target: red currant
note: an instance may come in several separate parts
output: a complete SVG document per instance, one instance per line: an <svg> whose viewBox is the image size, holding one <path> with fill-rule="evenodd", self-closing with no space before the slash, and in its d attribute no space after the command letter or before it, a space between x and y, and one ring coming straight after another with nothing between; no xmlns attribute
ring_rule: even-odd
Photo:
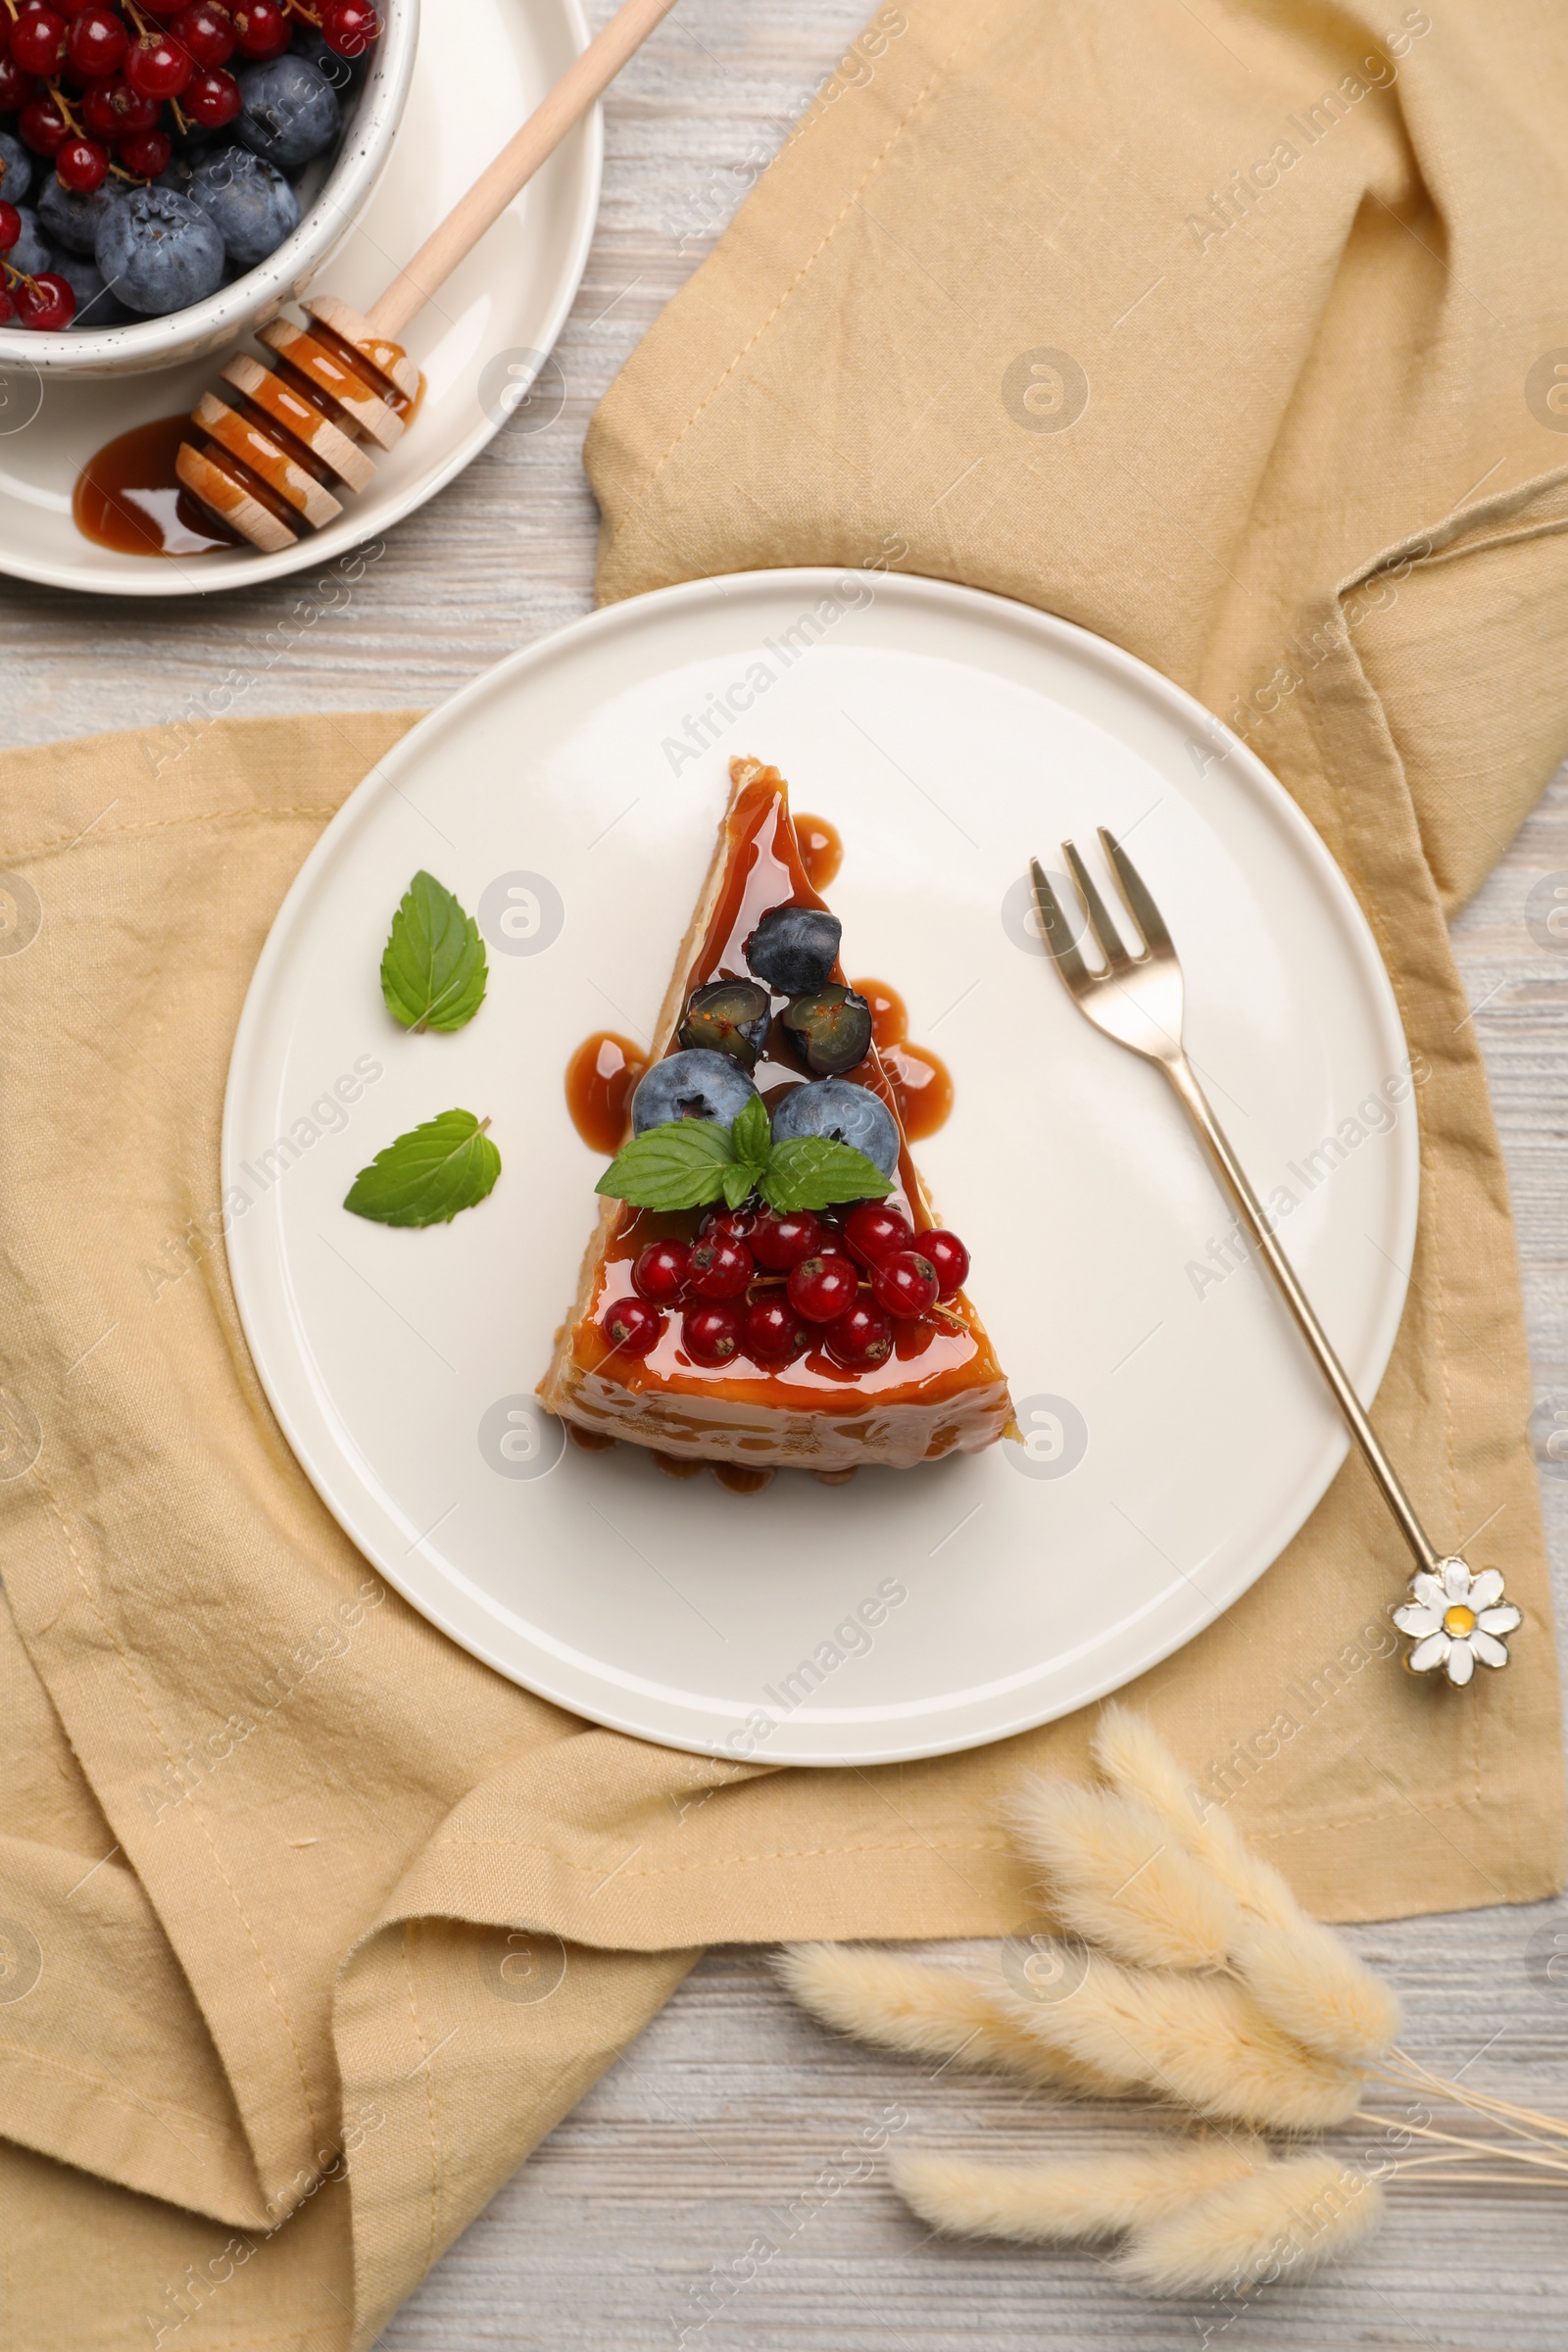
<svg viewBox="0 0 1568 2352"><path fill-rule="evenodd" d="M33 77L23 71L8 51L0 60L0 112L10 112L24 106L32 96L36 85Z"/></svg>
<svg viewBox="0 0 1568 2352"><path fill-rule="evenodd" d="M686 1287L689 1269L689 1251L685 1245L677 1241L666 1240L649 1244L636 1258L632 1276L634 1288L642 1298L659 1305L672 1304L682 1297Z"/></svg>
<svg viewBox="0 0 1568 2352"><path fill-rule="evenodd" d="M95 3L84 7L72 19L67 39L67 54L73 67L83 75L96 79L116 74L127 50L129 37L125 24L113 10Z"/></svg>
<svg viewBox="0 0 1568 2352"><path fill-rule="evenodd" d="M170 29L187 50L199 67L213 67L225 65L235 46L235 30L228 11L214 0L194 0L194 4L183 7L173 20Z"/></svg>
<svg viewBox="0 0 1568 2352"><path fill-rule="evenodd" d="M962 1241L948 1229L932 1228L919 1237L918 1249L935 1268L939 1284L938 1297L944 1300L952 1298L961 1288L969 1273L970 1255Z"/></svg>
<svg viewBox="0 0 1568 2352"><path fill-rule="evenodd" d="M241 5L231 12L237 45L243 54L249 59L268 59L281 53L290 43L290 20L277 0L241 0Z"/></svg>
<svg viewBox="0 0 1568 2352"><path fill-rule="evenodd" d="M775 1293L756 1300L746 1308L742 1326L742 1347L747 1354L759 1361L782 1362L801 1354L810 1343L809 1330L782 1297Z"/></svg>
<svg viewBox="0 0 1568 2352"><path fill-rule="evenodd" d="M50 7L39 7L19 18L11 28L10 52L24 71L42 76L56 74L65 61L67 50L67 24L65 18Z"/></svg>
<svg viewBox="0 0 1568 2352"><path fill-rule="evenodd" d="M755 1272L754 1256L744 1243L732 1240L720 1233L700 1239L690 1251L689 1280L691 1290L700 1297L711 1299L728 1299L743 1293Z"/></svg>
<svg viewBox="0 0 1568 2352"><path fill-rule="evenodd" d="M233 121L241 111L242 98L234 76L222 69L205 69L195 75L183 96L183 108L191 119L206 128L220 128Z"/></svg>
<svg viewBox="0 0 1568 2352"><path fill-rule="evenodd" d="M825 1323L835 1320L855 1301L858 1284L857 1270L850 1259L834 1251L810 1256L800 1263L789 1276L786 1293L796 1311L813 1323Z"/></svg>
<svg viewBox="0 0 1568 2352"><path fill-rule="evenodd" d="M862 1201L851 1211L845 1222L845 1241L852 1254L868 1267L893 1251L909 1249L914 1239L912 1227L903 1215L875 1201Z"/></svg>
<svg viewBox="0 0 1568 2352"><path fill-rule="evenodd" d="M647 1356L664 1330L664 1317L653 1306L636 1296L617 1299L607 1308L602 1318L602 1327L615 1351L634 1357Z"/></svg>
<svg viewBox="0 0 1568 2352"><path fill-rule="evenodd" d="M124 171L137 179L154 180L168 168L172 153L172 139L164 130L155 128L138 132L120 141L117 148L117 159Z"/></svg>
<svg viewBox="0 0 1568 2352"><path fill-rule="evenodd" d="M327 47L345 58L355 59L364 55L379 37L381 26L375 9L366 0L323 0L320 18L322 34Z"/></svg>
<svg viewBox="0 0 1568 2352"><path fill-rule="evenodd" d="M0 201L0 252L9 252L21 236L24 224L18 208L9 202Z"/></svg>
<svg viewBox="0 0 1568 2352"><path fill-rule="evenodd" d="M38 153L52 158L72 131L63 112L51 96L45 94L33 98L22 109L17 127L24 143Z"/></svg>
<svg viewBox="0 0 1568 2352"><path fill-rule="evenodd" d="M871 1270L871 1289L878 1303L892 1315L912 1320L926 1313L938 1298L938 1276L933 1263L915 1249L902 1249L878 1260Z"/></svg>
<svg viewBox="0 0 1568 2352"><path fill-rule="evenodd" d="M88 132L102 139L119 140L155 128L160 111L157 103L133 90L122 74L89 89L83 98L82 113Z"/></svg>
<svg viewBox="0 0 1568 2352"><path fill-rule="evenodd" d="M708 1211L701 1223L700 1236L705 1239L720 1236L738 1242L749 1242L759 1222L758 1212L750 1209L713 1208Z"/></svg>
<svg viewBox="0 0 1568 2352"><path fill-rule="evenodd" d="M74 136L61 146L56 159L56 170L63 186L75 192L90 193L102 184L108 173L110 158L107 149L93 140Z"/></svg>
<svg viewBox="0 0 1568 2352"><path fill-rule="evenodd" d="M716 1366L730 1360L736 1353L741 1328L741 1310L731 1300L706 1302L686 1308L682 1323L682 1344L692 1360L706 1366Z"/></svg>
<svg viewBox="0 0 1568 2352"><path fill-rule="evenodd" d="M189 53L167 32L144 35L127 53L124 65L125 75L132 88L144 96L162 102L177 97L189 85L194 69Z"/></svg>
<svg viewBox="0 0 1568 2352"><path fill-rule="evenodd" d="M828 1326L825 1336L825 1348L834 1361L849 1367L877 1364L886 1360L893 1348L893 1332L889 1316L876 1307L857 1302Z"/></svg>
<svg viewBox="0 0 1568 2352"><path fill-rule="evenodd" d="M822 1240L823 1228L820 1219L810 1211L768 1212L759 1219L750 1244L760 1264L770 1271L787 1272L807 1257L816 1252Z"/></svg>
<svg viewBox="0 0 1568 2352"><path fill-rule="evenodd" d="M33 278L21 279L15 289L15 299L22 325L40 331L61 331L70 326L75 311L75 297L70 284L62 277L52 272L44 272Z"/></svg>

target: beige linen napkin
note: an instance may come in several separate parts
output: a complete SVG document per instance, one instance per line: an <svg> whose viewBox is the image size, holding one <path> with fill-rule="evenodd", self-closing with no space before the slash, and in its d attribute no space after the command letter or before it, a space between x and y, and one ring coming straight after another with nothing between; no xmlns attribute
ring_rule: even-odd
<svg viewBox="0 0 1568 2352"><path fill-rule="evenodd" d="M1435 1525L1457 1536L1494 1515L1486 1545L1530 1616L1510 1669L1458 1702L1396 1672L1384 1610L1405 1575L1398 1542L1352 1464L1271 1573L1208 1634L1137 1687L1161 1731L1318 1909L1343 1919L1542 1896L1560 1883L1563 1817L1556 1687L1527 1420L1530 1397L1504 1178L1442 913L1476 883L1563 750L1568 553L1555 339L1568 45L1544 6L1389 11L926 0L883 11L728 235L629 366L597 419L590 463L606 514L605 593L758 563L892 561L1028 598L1098 627L1190 685L1253 740L1321 828L1374 921L1418 1055L1424 1190L1415 1280L1378 1418ZM244 990L274 910L321 824L409 721L385 715L228 723L12 754L0 769L0 1231L6 1308L0 1367L0 2282L8 2346L366 2345L439 2251L657 2007L709 1938L1001 1933L1030 1918L998 1813L1024 1765L1083 1759L1077 1721L962 1758L845 1775L720 1766L597 1731L505 1684L423 1625L350 1547L291 1459L247 1360L216 1231L220 1090Z"/></svg>

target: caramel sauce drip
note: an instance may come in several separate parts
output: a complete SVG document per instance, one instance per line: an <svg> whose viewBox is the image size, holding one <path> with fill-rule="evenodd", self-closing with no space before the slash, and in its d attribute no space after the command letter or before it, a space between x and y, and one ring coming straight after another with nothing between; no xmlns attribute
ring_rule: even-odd
<svg viewBox="0 0 1568 2352"><path fill-rule="evenodd" d="M812 889L819 892L827 889L837 877L843 858L843 843L837 828L828 821L817 816L796 813L794 820L797 843L806 876Z"/></svg>
<svg viewBox="0 0 1568 2352"><path fill-rule="evenodd" d="M647 1067L647 1055L629 1040L613 1032L602 1031L591 1034L571 1055L565 1074L565 1095L572 1123L584 1143L595 1152L612 1157L628 1138L630 1097Z"/></svg>
<svg viewBox="0 0 1568 2352"><path fill-rule="evenodd" d="M952 1111L955 1096L954 1082L945 1063L932 1051L907 1041L907 1011L899 993L880 980L858 979L851 984L865 999L871 1010L873 1044L892 1085L906 1137L912 1142L926 1139L943 1127Z"/></svg>

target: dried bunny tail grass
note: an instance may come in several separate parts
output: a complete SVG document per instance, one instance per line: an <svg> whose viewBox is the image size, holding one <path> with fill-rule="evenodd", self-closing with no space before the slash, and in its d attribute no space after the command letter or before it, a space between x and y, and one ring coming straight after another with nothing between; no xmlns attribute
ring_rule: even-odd
<svg viewBox="0 0 1568 2352"><path fill-rule="evenodd" d="M1120 1795L1064 1780L1029 1777L1010 1810L1014 1839L1045 1875L1054 1910L1068 1926L1134 1965L1186 1968L1222 1968L1243 1921L1233 1902L1152 1808L1139 1797Z"/></svg>
<svg viewBox="0 0 1568 2352"><path fill-rule="evenodd" d="M1095 1761L1118 1788L1148 1804L1193 1856L1207 1866L1231 1899L1266 1923L1286 1930L1303 1916L1284 1877L1250 1853L1220 1807L1205 1803L1190 1784L1178 1763L1143 1717L1114 1702L1103 1707L1091 1743Z"/></svg>
<svg viewBox="0 0 1568 2352"><path fill-rule="evenodd" d="M1368 1969L1333 1931L1304 1915L1289 1932L1262 1926L1245 1931L1232 1951L1233 1963L1260 2009L1281 2028L1309 2048L1343 2060L1369 2062L1386 2054L1396 2039L1402 2022L1396 1994Z"/></svg>
<svg viewBox="0 0 1568 2352"><path fill-rule="evenodd" d="M996 1993L964 1973L910 1960L872 1946L849 1946L823 1942L786 1947L774 1957L775 1971L795 2000L836 2031L915 2056L948 2058L969 2069L1004 2069L1054 2088L1099 2097L1121 2095L1121 2082L1065 2050L1053 2048L1019 2028Z"/></svg>
<svg viewBox="0 0 1568 2352"><path fill-rule="evenodd" d="M1117 2153L1101 2153L1036 2166L1000 2167L938 2154L903 2152L891 2160L894 2186L922 2220L944 2233L1004 2238L1024 2242L1060 2242L1106 2236L1180 2211L1201 2193L1248 2179L1269 2159L1259 2142L1213 2137L1164 2145L1146 2144Z"/></svg>
<svg viewBox="0 0 1568 2352"><path fill-rule="evenodd" d="M1263 2016L1244 1987L1226 1978L1172 1972L1133 1971L1090 1951L1065 1955L1053 1996L1034 2000L1003 1992L997 2004L1017 2027L1062 2056L1106 2076L1126 2089L1149 2088L1205 2115L1275 2131L1328 2129L1347 2120L1359 2102L1362 2073L1305 2048Z"/></svg>
<svg viewBox="0 0 1568 2352"><path fill-rule="evenodd" d="M1155 2293L1182 2294L1207 2288L1254 2284L1285 2274L1298 2278L1324 2260L1344 2252L1378 2225L1384 2202L1378 2185L1323 2154L1308 2154L1270 2165L1242 2180L1196 2197L1182 2208L1138 2229L1115 2266L1121 2277Z"/></svg>
<svg viewBox="0 0 1568 2352"><path fill-rule="evenodd" d="M1261 2009L1284 2031L1316 2051L1348 2062L1363 2061L1386 2052L1400 2029L1398 2000L1334 1933L1303 1911L1283 1877L1249 1851L1222 1810L1202 1805L1174 1759L1143 1718L1114 1703L1103 1708L1093 1743L1096 1759L1117 1787L1149 1806L1196 1859L1206 1866L1243 1913L1228 1955Z"/></svg>

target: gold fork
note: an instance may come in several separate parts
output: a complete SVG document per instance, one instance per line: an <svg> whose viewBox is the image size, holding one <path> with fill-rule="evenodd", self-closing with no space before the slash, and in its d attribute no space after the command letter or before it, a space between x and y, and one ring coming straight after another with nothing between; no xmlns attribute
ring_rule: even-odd
<svg viewBox="0 0 1568 2352"><path fill-rule="evenodd" d="M1411 1600L1393 1611L1394 1621L1412 1641L1403 1663L1418 1674L1442 1667L1451 1685L1469 1684L1478 1658L1493 1669L1507 1665L1509 1653L1501 1638L1521 1624L1521 1611L1502 1600L1503 1577L1493 1567L1474 1575L1458 1554L1440 1555L1425 1530L1199 1081L1182 1043L1184 985L1179 958L1158 908L1124 848L1102 826L1100 839L1143 946L1130 956L1079 853L1070 841L1061 846L1104 968L1088 965L1039 859L1031 859L1034 892L1047 946L1074 1004L1095 1028L1162 1069L1197 1131L1243 1223L1275 1280L1415 1560Z"/></svg>

